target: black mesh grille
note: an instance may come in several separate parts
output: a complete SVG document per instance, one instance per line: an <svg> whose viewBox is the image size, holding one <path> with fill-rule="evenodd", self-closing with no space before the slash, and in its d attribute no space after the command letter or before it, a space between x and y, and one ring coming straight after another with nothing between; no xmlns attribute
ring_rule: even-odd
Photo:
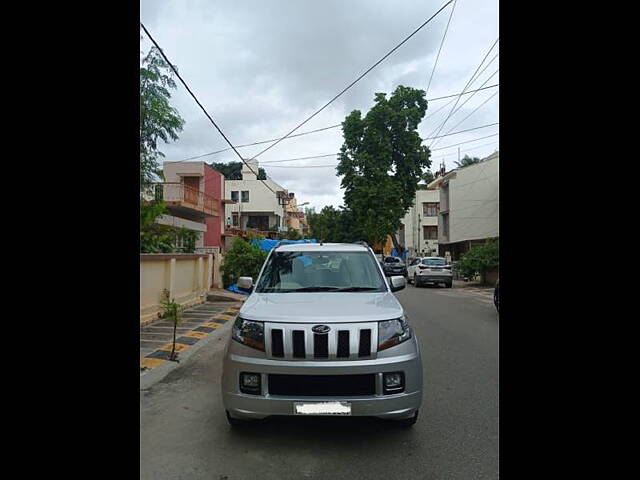
<svg viewBox="0 0 640 480"><path fill-rule="evenodd" d="M298 330L292 331L293 349L293 357L298 358L305 358L305 353L306 351L305 346L304 335L304 331Z"/></svg>
<svg viewBox="0 0 640 480"><path fill-rule="evenodd" d="M339 331L338 334L337 357L342 358L349 357L349 331Z"/></svg>
<svg viewBox="0 0 640 480"><path fill-rule="evenodd" d="M371 329L364 329L360 331L359 354L359 356L371 356Z"/></svg>
<svg viewBox="0 0 640 480"><path fill-rule="evenodd" d="M283 338L283 331L280 329L271 329L271 342L272 356L277 357L284 357Z"/></svg>
<svg viewBox="0 0 640 480"><path fill-rule="evenodd" d="M340 396L375 395L375 374L347 375L291 375L269 374L268 379L268 386L269 394L273 395L308 396Z"/></svg>
<svg viewBox="0 0 640 480"><path fill-rule="evenodd" d="M314 357L319 358L328 358L328 335L324 334L314 334Z"/></svg>

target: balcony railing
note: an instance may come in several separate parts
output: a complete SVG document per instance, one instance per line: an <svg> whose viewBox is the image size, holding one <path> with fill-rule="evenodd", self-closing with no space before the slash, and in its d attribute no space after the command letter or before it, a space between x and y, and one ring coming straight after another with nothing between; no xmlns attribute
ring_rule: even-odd
<svg viewBox="0 0 640 480"><path fill-rule="evenodd" d="M158 183L146 188L142 195L146 198L154 198L157 200L164 200L169 207L176 207L184 209L196 211L208 216L219 216L218 211L216 198L201 191L180 183Z"/></svg>

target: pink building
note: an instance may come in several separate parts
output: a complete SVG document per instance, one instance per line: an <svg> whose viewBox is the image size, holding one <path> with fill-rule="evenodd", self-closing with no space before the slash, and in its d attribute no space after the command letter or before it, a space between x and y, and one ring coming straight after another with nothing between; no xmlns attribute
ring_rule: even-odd
<svg viewBox="0 0 640 480"><path fill-rule="evenodd" d="M166 202L170 214L161 216L157 222L186 228L200 233L196 246L198 250L217 247L222 251L224 246L225 224L224 211L224 204L233 202L223 199L225 178L222 174L204 162L165 162L163 166L165 181L162 185L163 189L163 198Z"/></svg>

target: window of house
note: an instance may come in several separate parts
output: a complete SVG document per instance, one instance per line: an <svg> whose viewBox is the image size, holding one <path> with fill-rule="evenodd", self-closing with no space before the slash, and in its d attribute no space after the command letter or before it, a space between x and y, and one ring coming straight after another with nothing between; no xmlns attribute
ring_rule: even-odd
<svg viewBox="0 0 640 480"><path fill-rule="evenodd" d="M234 227L238 227L239 225L239 214L237 213L232 213L232 224Z"/></svg>
<svg viewBox="0 0 640 480"><path fill-rule="evenodd" d="M245 202L249 202L249 191L242 191L241 194L241 201L247 203Z"/></svg>
<svg viewBox="0 0 640 480"><path fill-rule="evenodd" d="M423 230L424 239L429 240L437 240L438 237L437 226L425 226L424 225Z"/></svg>
<svg viewBox="0 0 640 480"><path fill-rule="evenodd" d="M424 216L428 216L433 217L438 216L439 210L439 204L436 202L426 202L428 203L423 203L423 212Z"/></svg>
<svg viewBox="0 0 640 480"><path fill-rule="evenodd" d="M442 233L444 237L448 238L449 236L449 215L445 213L442 217L442 221L443 229Z"/></svg>
<svg viewBox="0 0 640 480"><path fill-rule="evenodd" d="M237 202L239 199L239 191L231 191L231 200Z"/></svg>

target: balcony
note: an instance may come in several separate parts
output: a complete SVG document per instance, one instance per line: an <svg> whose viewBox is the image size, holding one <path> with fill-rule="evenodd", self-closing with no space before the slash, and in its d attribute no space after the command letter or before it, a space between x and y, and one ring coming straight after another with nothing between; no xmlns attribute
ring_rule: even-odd
<svg viewBox="0 0 640 480"><path fill-rule="evenodd" d="M201 216L219 216L217 205L218 199L201 191L185 185L181 183L160 183L152 185L152 195L157 200L164 200L168 208L176 213L195 214ZM150 196L148 191L145 197Z"/></svg>

